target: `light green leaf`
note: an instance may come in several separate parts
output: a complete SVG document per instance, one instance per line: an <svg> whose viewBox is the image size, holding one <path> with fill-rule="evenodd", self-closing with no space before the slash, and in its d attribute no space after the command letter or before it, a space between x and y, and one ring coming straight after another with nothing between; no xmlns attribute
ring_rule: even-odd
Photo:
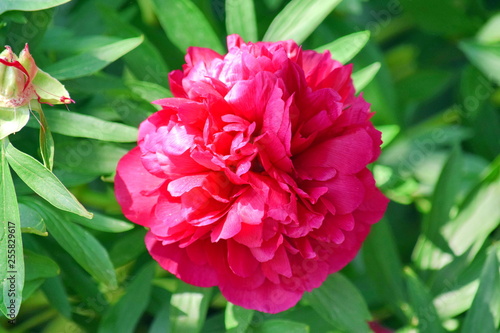
<svg viewBox="0 0 500 333"><path fill-rule="evenodd" d="M202 288L189 285L179 280L178 288L171 298L170 316L171 328L171 333L196 333L201 332L206 316L212 293L212 289L208 288Z"/></svg>
<svg viewBox="0 0 500 333"><path fill-rule="evenodd" d="M308 324L287 320L276 319L272 319L263 322L263 323L253 328L252 332L257 333L274 333L278 332L295 333L309 333L310 331Z"/></svg>
<svg viewBox="0 0 500 333"><path fill-rule="evenodd" d="M66 250L73 258L82 267L97 280L112 288L116 288L117 284L115 271L108 254L106 250L93 235L78 225L71 222L63 215L33 198L23 198L23 203L39 213L45 220L50 235L52 235L62 248Z"/></svg>
<svg viewBox="0 0 500 333"><path fill-rule="evenodd" d="M21 228L22 232L36 234L42 236L47 236L48 234L46 230L46 226L42 217L37 212L33 210L29 207L21 203L19 205L19 209L21 221Z"/></svg>
<svg viewBox="0 0 500 333"><path fill-rule="evenodd" d="M13 109L14 108L0 108L0 141L6 137L11 134L15 133L22 129L27 123L29 119L30 112L28 106L24 106Z"/></svg>
<svg viewBox="0 0 500 333"><path fill-rule="evenodd" d="M47 73L38 68L37 73L34 78L32 82L35 88L36 92L40 99L38 100L42 103L53 104L66 104L71 103L70 95L64 86L56 79Z"/></svg>
<svg viewBox="0 0 500 333"><path fill-rule="evenodd" d="M371 82L378 72L381 66L380 62L376 62L352 74L352 78L354 86L355 87L357 92L359 92L364 88Z"/></svg>
<svg viewBox="0 0 500 333"><path fill-rule="evenodd" d="M106 312L103 317L99 326L98 333L113 333L117 332L124 333L131 333L136 331L135 328L141 316L146 309L150 299L152 282L154 275L156 263L151 261L141 269L126 288L125 295L121 297L119 301Z"/></svg>
<svg viewBox="0 0 500 333"><path fill-rule="evenodd" d="M432 199L432 207L430 212L424 219L422 226L422 232L413 253L414 263L422 270L437 270L453 259L449 248L441 233L441 229L450 221L450 211L455 203L456 195L460 188L461 182L463 162L462 154L459 148L455 148L451 154L443 169L436 185Z"/></svg>
<svg viewBox="0 0 500 333"><path fill-rule="evenodd" d="M477 34L476 39L480 42L486 44L500 42L500 14L497 13L490 18L487 22L480 30Z"/></svg>
<svg viewBox="0 0 500 333"><path fill-rule="evenodd" d="M90 75L100 70L115 61L141 44L143 40L143 36L130 38L104 46L96 48L86 53L67 58L46 68L46 71L50 73L59 80L72 79L85 76Z"/></svg>
<svg viewBox="0 0 500 333"><path fill-rule="evenodd" d="M1 224L0 231L0 310L8 319L14 319L18 314L21 303L24 284L25 269L23 255L23 250L20 218L17 199L10 171L5 155L5 149L8 143L8 139L0 140L0 220Z"/></svg>
<svg viewBox="0 0 500 333"><path fill-rule="evenodd" d="M144 100L150 103L154 101L159 100L165 98L173 97L172 93L166 88L157 84L150 82L143 81L139 81L133 80L135 81L129 81L125 84L136 94ZM159 110L162 108L160 105L153 104L156 109Z"/></svg>
<svg viewBox="0 0 500 333"><path fill-rule="evenodd" d="M370 36L370 31L367 30L363 31L359 31L337 39L331 43L321 46L315 50L322 53L327 50L331 52L332 58L344 64L350 61L355 55L359 53L369 40Z"/></svg>
<svg viewBox="0 0 500 333"><path fill-rule="evenodd" d="M337 273L330 276L320 287L315 289L310 293L305 293L304 297L311 305L319 315L332 324L335 328L349 332L367 333L369 330L367 323L371 317L368 307L359 290L345 277L341 273Z"/></svg>
<svg viewBox="0 0 500 333"><path fill-rule="evenodd" d="M242 333L246 332L255 312L254 310L246 309L228 302L225 309L225 324L226 332L237 333Z"/></svg>
<svg viewBox="0 0 500 333"><path fill-rule="evenodd" d="M20 178L36 193L53 205L58 208L90 219L92 216L64 186L49 170L34 158L18 150L9 144L6 149L6 156L9 164Z"/></svg>
<svg viewBox="0 0 500 333"><path fill-rule="evenodd" d="M40 104L37 102L32 104L32 109L37 112L39 117L38 121L40 126L39 138L40 146L40 150L43 161L46 168L52 171L54 159L54 143L52 135L44 113L42 109Z"/></svg>
<svg viewBox="0 0 500 333"><path fill-rule="evenodd" d="M278 41L292 39L299 44L303 43L307 38L342 0L291 0L288 4L274 19L268 29L263 39L265 41Z"/></svg>
<svg viewBox="0 0 500 333"><path fill-rule="evenodd" d="M499 261L498 257L500 248L497 243L490 250L480 278L480 282L478 290L474 299L472 305L465 318L461 333L476 333L479 326L483 332L494 332L498 331L500 320L500 282Z"/></svg>
<svg viewBox="0 0 500 333"><path fill-rule="evenodd" d="M468 196L461 207L459 213L455 219L442 228L442 234L447 241L451 249L456 256L462 255L472 247L474 247L474 252L478 251L491 232L499 227L500 223L500 206L497 201L500 196L500 156L492 164L488 173L481 182ZM468 253L471 257L476 253Z"/></svg>
<svg viewBox="0 0 500 333"><path fill-rule="evenodd" d="M440 319L434 306L432 297L427 289L415 273L411 269L407 268L405 271L408 289L410 303L418 321L418 327L420 332L437 333L444 333L445 331L441 324Z"/></svg>
<svg viewBox="0 0 500 333"><path fill-rule="evenodd" d="M36 11L45 9L53 7L69 2L71 0L35 0L37 1L29 0L2 0L0 3L0 14L6 11L16 10L23 11Z"/></svg>
<svg viewBox="0 0 500 333"><path fill-rule="evenodd" d="M25 250L24 254L25 264L25 281L32 280L43 278L48 278L53 277L58 275L60 271L59 266L50 258L46 256L41 255L29 250Z"/></svg>
<svg viewBox="0 0 500 333"><path fill-rule="evenodd" d="M72 221L91 229L97 230L105 232L118 233L124 232L130 230L134 228L134 224L117 219L95 212L93 212L93 217L91 220L74 215L67 215Z"/></svg>
<svg viewBox="0 0 500 333"><path fill-rule="evenodd" d="M254 0L225 0L226 22L226 26L227 34L238 34L246 41L251 41L256 42L258 38L254 4Z"/></svg>
<svg viewBox="0 0 500 333"><path fill-rule="evenodd" d="M459 47L465 54L472 64L482 71L485 76L496 83L500 85L500 42L492 44L484 44L474 41L463 41L459 43Z"/></svg>
<svg viewBox="0 0 500 333"><path fill-rule="evenodd" d="M187 48L193 46L210 48L220 53L224 53L224 48L220 42L218 37L201 10L190 0L172 0L168 1L160 0L153 0L160 23L168 37L174 45L178 47L181 52L186 52Z"/></svg>
<svg viewBox="0 0 500 333"><path fill-rule="evenodd" d="M94 117L82 114L71 112L56 110L50 110L46 115L50 128L53 132L68 136L89 138L98 140L114 142L133 142L137 141L137 136L138 132L137 128L114 122L107 121Z"/></svg>

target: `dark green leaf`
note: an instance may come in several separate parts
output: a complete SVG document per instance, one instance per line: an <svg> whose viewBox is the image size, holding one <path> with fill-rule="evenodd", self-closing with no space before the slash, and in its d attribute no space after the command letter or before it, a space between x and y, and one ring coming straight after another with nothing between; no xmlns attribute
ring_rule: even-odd
<svg viewBox="0 0 500 333"><path fill-rule="evenodd" d="M71 315L71 306L68 295L63 284L62 280L60 276L55 276L57 277L48 278L41 287L46 297L52 306L56 309L63 315L68 319Z"/></svg>
<svg viewBox="0 0 500 333"><path fill-rule="evenodd" d="M18 150L10 144L6 148L6 156L9 164L20 178L35 192L54 206L62 210L68 211L87 218L93 217L64 186L50 171L34 158Z"/></svg>
<svg viewBox="0 0 500 333"><path fill-rule="evenodd" d="M46 226L42 217L37 212L33 210L29 207L21 203L19 205L19 209L21 221L21 228L22 232L36 234L42 236L47 236L48 234L46 230Z"/></svg>
<svg viewBox="0 0 500 333"><path fill-rule="evenodd" d="M118 332L129 333L136 332L135 328L142 314L145 310L149 302L152 282L154 275L156 263L147 263L137 274L126 288L125 295L121 297L119 301L114 306L110 307L104 315L99 327L98 333L113 333Z"/></svg>
<svg viewBox="0 0 500 333"><path fill-rule="evenodd" d="M49 234L53 236L60 245L90 274L99 281L112 288L117 286L115 270L109 258L107 251L98 241L94 236L81 227L71 222L63 215L44 205L32 198L23 198L23 203L36 211L43 217L46 222Z"/></svg>
<svg viewBox="0 0 500 333"><path fill-rule="evenodd" d="M25 250L24 254L25 264L25 281L32 280L43 278L43 279L53 277L58 275L60 270L59 267L53 260L46 256L41 255L29 250Z"/></svg>
<svg viewBox="0 0 500 333"><path fill-rule="evenodd" d="M92 212L94 218L90 219L83 218L75 215L68 215L68 218L72 221L91 229L97 230L105 232L116 233L120 233L133 229L134 225L128 222L114 218L96 212Z"/></svg>
<svg viewBox="0 0 500 333"><path fill-rule="evenodd" d="M366 303L358 289L345 277L341 273L337 273L330 276L320 287L315 289L310 293L306 293L304 296L315 310L319 314L336 328L350 332L370 332L366 321L370 320L371 316Z"/></svg>

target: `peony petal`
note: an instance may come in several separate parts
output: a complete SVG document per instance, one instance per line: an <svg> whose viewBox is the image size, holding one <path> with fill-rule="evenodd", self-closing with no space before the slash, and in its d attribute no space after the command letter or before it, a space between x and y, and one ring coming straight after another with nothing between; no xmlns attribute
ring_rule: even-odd
<svg viewBox="0 0 500 333"><path fill-rule="evenodd" d="M240 244L232 240L228 240L227 245L228 256L228 260L229 266L233 272L237 275L241 277L248 277L252 275L259 266L259 262L253 257L250 251L247 247Z"/></svg>
<svg viewBox="0 0 500 333"><path fill-rule="evenodd" d="M335 178L323 183L323 186L327 186L330 190L322 196L322 200L328 200L336 207L336 214L347 214L352 212L361 205L364 198L365 190L363 184L356 176L339 174Z"/></svg>
<svg viewBox="0 0 500 333"><path fill-rule="evenodd" d="M119 162L117 168L117 173L115 179L115 194L125 216L130 220L138 224L145 226L150 226L155 220L154 211L159 195L159 191L155 191L166 181L164 179L156 177L148 172L144 167L140 158L140 149L136 147L124 156Z"/></svg>

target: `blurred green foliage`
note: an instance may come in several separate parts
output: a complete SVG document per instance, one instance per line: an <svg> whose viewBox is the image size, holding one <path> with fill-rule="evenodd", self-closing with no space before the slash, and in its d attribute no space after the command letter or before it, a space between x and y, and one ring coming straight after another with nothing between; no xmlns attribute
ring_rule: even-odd
<svg viewBox="0 0 500 333"><path fill-rule="evenodd" d="M399 332L498 332L500 317L499 237L500 201L500 2L489 0L292 0L112 0L104 2L95 0L0 1L0 44L11 46L17 54L27 42L38 66L63 82L76 103L67 109L45 107L46 121L53 134L53 142L44 137L39 145L40 123L32 118L26 128L2 143L0 154L0 214L2 220L19 221L22 228L14 230L24 249L25 280L21 308L15 324L0 319L0 331L22 332L368 332L367 320L374 320ZM144 248L144 228L126 222L114 197L112 179L118 159L134 146L137 125L157 109L149 101L170 96L167 79L168 70L181 68L186 46L207 46L222 52L226 34L237 33L252 41L294 38L306 49L334 49L339 60L354 63L356 83L377 114L372 118L384 137L383 153L373 169L379 186L392 201L383 220L375 226L359 256L339 274L332 275L322 287L305 296L297 307L276 315L263 314L228 304L217 290L187 286L156 266ZM43 165L52 147L55 178ZM87 215L85 208L95 213L93 221L74 214Z"/></svg>

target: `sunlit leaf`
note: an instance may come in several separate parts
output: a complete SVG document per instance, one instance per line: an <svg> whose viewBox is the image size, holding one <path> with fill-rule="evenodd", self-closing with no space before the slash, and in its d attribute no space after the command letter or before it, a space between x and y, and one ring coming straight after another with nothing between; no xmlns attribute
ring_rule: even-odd
<svg viewBox="0 0 500 333"><path fill-rule="evenodd" d="M380 62L376 62L352 74L352 78L354 86L355 87L357 92L359 92L371 82L378 72L381 66Z"/></svg>
<svg viewBox="0 0 500 333"><path fill-rule="evenodd" d="M263 39L265 41L276 41L292 39L301 45L306 39L342 0L292 0L287 5L274 19L268 29Z"/></svg>
<svg viewBox="0 0 500 333"><path fill-rule="evenodd" d="M0 108L0 140L6 137L11 134L15 133L21 130L27 123L29 119L30 112L27 106L15 108Z"/></svg>
<svg viewBox="0 0 500 333"><path fill-rule="evenodd" d="M0 1L0 14L6 11L16 10L25 11L36 11L45 9L53 7L69 2L71 0L40 0L34 1L20 0L12 1L6 0L8 1Z"/></svg>
<svg viewBox="0 0 500 333"><path fill-rule="evenodd" d="M212 289L196 287L188 285L183 282L179 281L179 285L176 291L171 298L170 316L171 328L171 333L194 333L201 332L206 316L210 300L212 293Z"/></svg>
<svg viewBox="0 0 500 333"><path fill-rule="evenodd" d="M226 28L228 34L238 34L246 41L257 41L258 36L257 33L257 27L255 15L254 0L225 0L226 20Z"/></svg>
<svg viewBox="0 0 500 333"><path fill-rule="evenodd" d="M319 52L330 51L332 58L344 64L350 61L366 44L369 40L370 36L370 31L366 30L367 31L359 31L337 39L331 43L321 46L315 50Z"/></svg>

